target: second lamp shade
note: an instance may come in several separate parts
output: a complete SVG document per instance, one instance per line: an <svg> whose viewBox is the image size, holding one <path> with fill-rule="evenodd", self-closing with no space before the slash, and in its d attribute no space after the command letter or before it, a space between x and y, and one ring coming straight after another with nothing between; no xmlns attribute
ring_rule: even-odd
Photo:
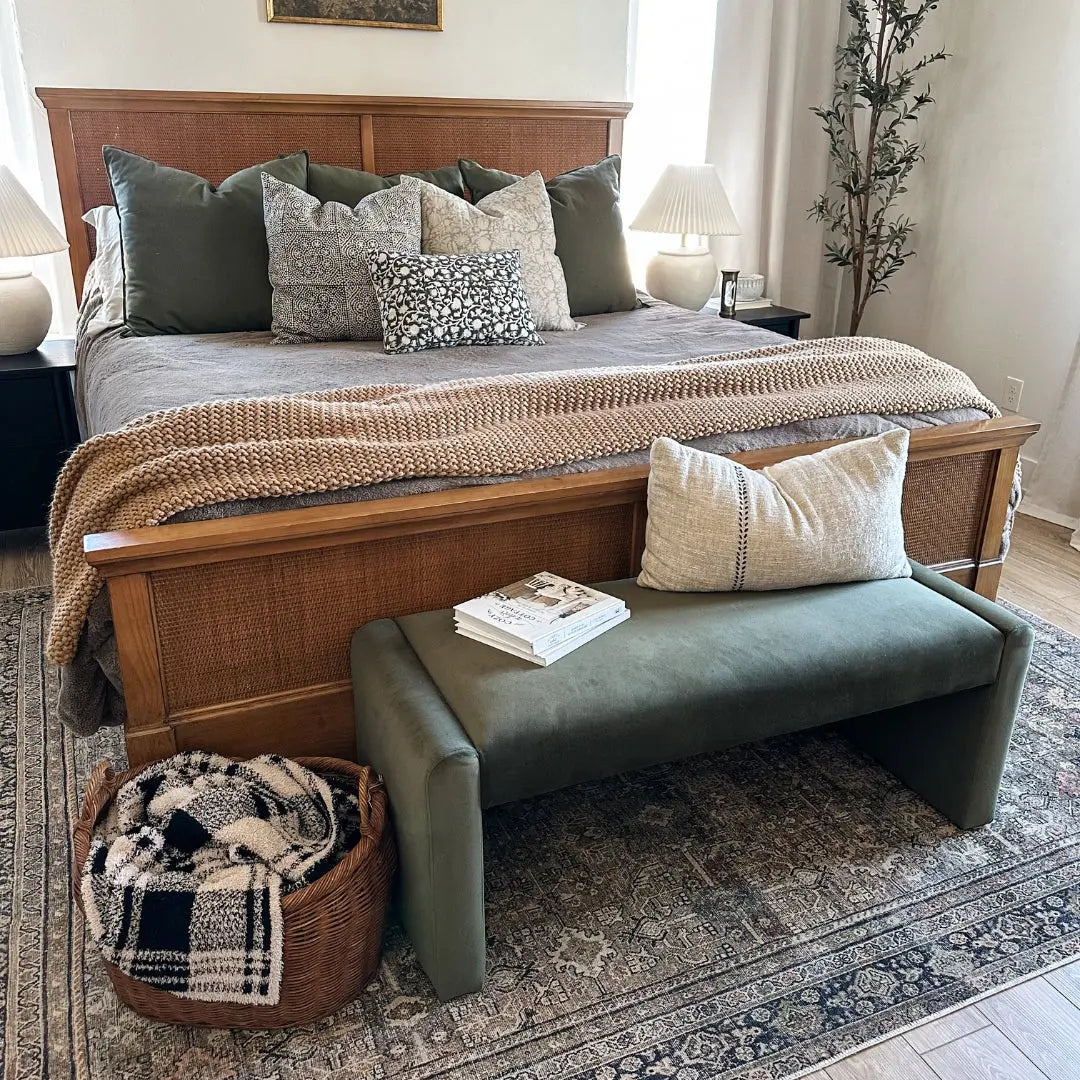
<svg viewBox="0 0 1080 1080"><path fill-rule="evenodd" d="M667 166L630 227L634 230L665 234L724 235L738 235L741 230L714 165L673 165Z"/></svg>

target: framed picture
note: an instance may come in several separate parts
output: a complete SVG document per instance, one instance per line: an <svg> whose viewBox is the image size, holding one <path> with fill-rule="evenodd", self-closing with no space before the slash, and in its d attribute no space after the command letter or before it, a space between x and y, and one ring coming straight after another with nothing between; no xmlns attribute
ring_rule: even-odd
<svg viewBox="0 0 1080 1080"><path fill-rule="evenodd" d="M436 31L442 30L442 0L266 0L267 16L269 22L315 23Z"/></svg>

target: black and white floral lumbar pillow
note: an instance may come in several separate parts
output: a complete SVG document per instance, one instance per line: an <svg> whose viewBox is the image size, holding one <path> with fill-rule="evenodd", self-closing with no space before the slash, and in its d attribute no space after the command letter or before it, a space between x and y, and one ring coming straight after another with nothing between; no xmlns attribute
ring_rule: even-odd
<svg viewBox="0 0 1080 1080"><path fill-rule="evenodd" d="M264 218L269 252L269 274L273 292L272 306L275 341L286 343L350 340L376 340L382 337L382 323L367 261L368 253L376 249L418 253L421 249L421 204L417 180L368 195L353 208L334 202L323 203L298 188L263 173Z"/></svg>
<svg viewBox="0 0 1080 1080"><path fill-rule="evenodd" d="M521 259L517 251L490 252L462 255L414 255L381 251L370 253L368 265L382 316L384 347L389 354L460 345L493 345L497 344L542 345L522 282Z"/></svg>

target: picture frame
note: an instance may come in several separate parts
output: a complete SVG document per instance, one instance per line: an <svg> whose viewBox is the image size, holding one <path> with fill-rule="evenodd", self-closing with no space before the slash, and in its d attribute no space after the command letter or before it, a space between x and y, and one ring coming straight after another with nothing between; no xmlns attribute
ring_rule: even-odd
<svg viewBox="0 0 1080 1080"><path fill-rule="evenodd" d="M443 0L266 0L267 22L304 23L432 31L441 31L443 27Z"/></svg>

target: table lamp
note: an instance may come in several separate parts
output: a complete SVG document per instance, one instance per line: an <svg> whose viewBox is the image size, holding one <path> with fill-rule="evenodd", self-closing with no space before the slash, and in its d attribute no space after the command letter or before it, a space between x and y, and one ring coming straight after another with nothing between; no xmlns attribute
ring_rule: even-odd
<svg viewBox="0 0 1080 1080"><path fill-rule="evenodd" d="M668 165L630 226L634 230L681 236L680 246L661 249L650 261L646 274L646 288L652 296L691 310L700 310L711 296L717 280L717 266L709 249L704 246L687 246L687 236L738 235L741 231L719 177L713 165Z"/></svg>
<svg viewBox="0 0 1080 1080"><path fill-rule="evenodd" d="M52 302L47 288L29 269L5 264L4 260L25 258L62 251L68 247L67 242L6 166L0 166L0 356L34 351L45 338L52 320Z"/></svg>

